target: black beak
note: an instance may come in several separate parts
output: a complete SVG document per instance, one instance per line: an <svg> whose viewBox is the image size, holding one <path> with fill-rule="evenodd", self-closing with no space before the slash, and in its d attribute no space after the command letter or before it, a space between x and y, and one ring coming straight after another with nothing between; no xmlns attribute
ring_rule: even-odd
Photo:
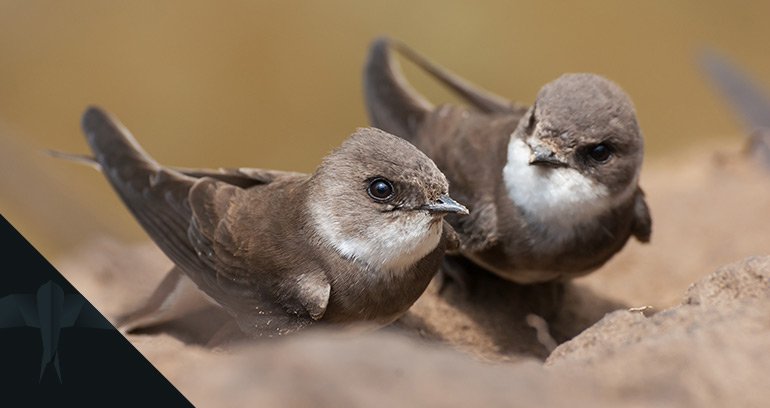
<svg viewBox="0 0 770 408"><path fill-rule="evenodd" d="M554 151L542 145L538 145L531 148L532 152L530 158L529 165L546 165L554 167L563 167L568 165L558 157Z"/></svg>
<svg viewBox="0 0 770 408"><path fill-rule="evenodd" d="M447 194L440 196L438 200L432 203L422 205L419 209L422 210L426 210L433 214L443 214L454 213L464 215L468 215L469 213L468 209L451 198Z"/></svg>

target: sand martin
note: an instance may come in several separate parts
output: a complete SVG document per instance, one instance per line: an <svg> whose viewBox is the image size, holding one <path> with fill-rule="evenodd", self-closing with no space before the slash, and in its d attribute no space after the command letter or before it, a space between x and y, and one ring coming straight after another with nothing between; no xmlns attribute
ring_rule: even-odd
<svg viewBox="0 0 770 408"><path fill-rule="evenodd" d="M357 322L385 325L402 315L423 292L440 265L446 246L451 244L453 231L443 220L445 214L467 214L466 208L449 197L447 180L430 158L402 139L373 128L359 129L325 159L313 174L307 174L247 168L207 170L164 167L150 158L117 119L97 108L89 108L82 118L82 127L99 168L146 232L176 265L150 299L148 306L133 314L127 323L134 326L162 321L173 308L172 304L185 302L181 293L186 286L195 286L234 317L242 331L255 337L287 334L319 321L340 324Z"/></svg>
<svg viewBox="0 0 770 408"><path fill-rule="evenodd" d="M532 283L566 279L589 273L602 265L624 246L631 235L644 243L650 239L651 219L643 194L638 184L643 155L643 140L632 102L620 87L605 78L591 74L566 74L541 88L533 105L516 104L478 88L435 64L397 41L381 38L372 44L364 72L365 99L372 125L410 141L430 157L448 178L455 197L469 207L471 215L465 218L446 217L460 236L462 255L500 276L518 283ZM409 86L390 50L396 50L465 99L469 106L443 105L435 107Z"/></svg>

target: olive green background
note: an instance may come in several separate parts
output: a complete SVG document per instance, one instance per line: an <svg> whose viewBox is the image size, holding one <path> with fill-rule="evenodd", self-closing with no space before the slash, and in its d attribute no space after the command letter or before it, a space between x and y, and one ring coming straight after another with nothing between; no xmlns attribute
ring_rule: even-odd
<svg viewBox="0 0 770 408"><path fill-rule="evenodd" d="M243 166L312 171L322 157L356 128L367 124L362 98L361 70L370 40L384 34L399 38L435 61L482 86L518 101L531 102L540 86L566 72L591 71L616 80L634 99L646 141L648 159L677 154L691 145L718 138L732 138L739 144L743 129L697 69L696 57L703 49L713 48L729 57L766 87L770 82L768 2L642 1L528 1L429 1L54 1L2 0L0 10L0 211L47 256L57 256L86 239L107 233L128 240L147 239L98 173L88 168L48 158L39 152L45 148L84 153L88 150L79 129L79 118L88 104L97 104L116 114L132 131L146 150L163 163L184 166ZM412 84L438 102L452 99L410 65L405 67Z"/></svg>

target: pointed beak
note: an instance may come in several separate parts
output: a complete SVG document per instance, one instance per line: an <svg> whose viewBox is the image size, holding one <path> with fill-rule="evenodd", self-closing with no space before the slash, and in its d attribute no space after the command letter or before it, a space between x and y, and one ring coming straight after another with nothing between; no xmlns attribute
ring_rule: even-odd
<svg viewBox="0 0 770 408"><path fill-rule="evenodd" d="M531 153L529 163L531 165L545 165L553 167L560 167L567 166L567 164L557 156L555 152L549 148L542 145L531 146Z"/></svg>
<svg viewBox="0 0 770 408"><path fill-rule="evenodd" d="M468 215L469 213L468 209L445 194L439 197L439 199L432 203L425 204L418 208L421 210L426 210L433 214L445 214L454 213L462 215Z"/></svg>

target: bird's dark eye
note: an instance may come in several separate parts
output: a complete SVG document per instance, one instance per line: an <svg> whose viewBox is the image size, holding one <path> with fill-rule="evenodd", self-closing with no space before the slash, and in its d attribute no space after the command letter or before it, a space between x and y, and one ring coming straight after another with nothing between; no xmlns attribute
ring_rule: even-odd
<svg viewBox="0 0 770 408"><path fill-rule="evenodd" d="M394 192L392 184L388 180L381 178L376 178L370 182L367 191L370 197L378 201L385 201L393 197Z"/></svg>
<svg viewBox="0 0 770 408"><path fill-rule="evenodd" d="M606 162L611 157L612 153L611 149L607 145L603 144L597 144L589 149L588 154L591 159L597 162L602 163Z"/></svg>

